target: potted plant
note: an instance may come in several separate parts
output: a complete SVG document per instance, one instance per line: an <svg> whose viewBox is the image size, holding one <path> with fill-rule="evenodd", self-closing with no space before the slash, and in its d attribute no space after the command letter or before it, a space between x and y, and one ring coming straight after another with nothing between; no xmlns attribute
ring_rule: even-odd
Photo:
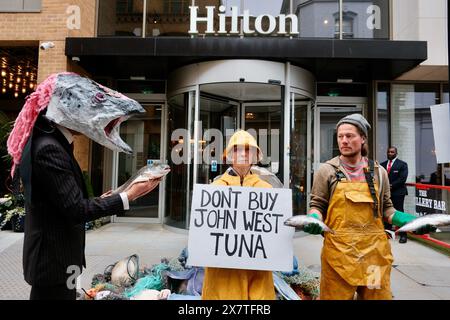
<svg viewBox="0 0 450 320"><path fill-rule="evenodd" d="M8 210L12 209L13 200L12 199L11 195L5 195L5 197L0 198L0 230L10 230L11 228L11 222L5 220L6 212Z"/></svg>
<svg viewBox="0 0 450 320"><path fill-rule="evenodd" d="M6 181L10 178L10 172L9 168L11 168L11 158L7 150L7 140L12 129L13 123L9 118L4 112L0 111L0 166L3 170L0 170L0 195L8 192L7 185Z"/></svg>
<svg viewBox="0 0 450 320"><path fill-rule="evenodd" d="M4 197L0 199L0 213L1 217L0 228L1 230L10 221L12 229L15 232L23 232L24 230L25 209L24 206L24 198L22 194L15 196L13 194L9 194Z"/></svg>

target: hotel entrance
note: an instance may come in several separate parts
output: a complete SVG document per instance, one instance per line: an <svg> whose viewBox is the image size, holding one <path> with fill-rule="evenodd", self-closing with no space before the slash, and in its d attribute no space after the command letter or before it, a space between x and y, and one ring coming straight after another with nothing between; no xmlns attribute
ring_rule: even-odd
<svg viewBox="0 0 450 320"><path fill-rule="evenodd" d="M296 214L304 214L306 210L306 195L310 187L308 177L311 170L311 152L311 112L314 99L314 77L306 70L284 63L255 60L223 60L195 64L183 67L172 73L168 81L167 147L166 158L173 171L166 177L164 209L164 221L167 226L188 230L192 192L194 183L209 184L229 167L222 160L222 153L231 135L238 129L243 129L254 135L264 154L262 161L258 164L275 174L285 186L294 190L294 210Z"/></svg>

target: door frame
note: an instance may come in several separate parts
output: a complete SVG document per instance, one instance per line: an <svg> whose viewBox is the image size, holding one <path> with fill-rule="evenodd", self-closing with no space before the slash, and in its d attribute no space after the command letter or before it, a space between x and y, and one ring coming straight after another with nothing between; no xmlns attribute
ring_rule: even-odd
<svg viewBox="0 0 450 320"><path fill-rule="evenodd" d="M166 158L166 132L167 126L166 122L167 116L167 100L165 94L124 94L127 96L139 102L139 103L160 105L162 109L161 114L160 156L159 160L164 162ZM116 215L112 216L111 221L113 223L144 223L163 224L163 218L165 202L165 179L163 179L159 185L158 204L158 218L136 217L119 217ZM112 167L113 171L111 184L113 189L117 188L119 152L113 151Z"/></svg>
<svg viewBox="0 0 450 320"><path fill-rule="evenodd" d="M313 138L312 129L313 125L312 121L313 113L313 109L316 103L315 100L310 99L301 104L306 108L307 114L307 133L306 156L306 194L309 195L312 187L311 175L312 171L312 166L313 156L312 152ZM296 105L295 96L298 95L306 96L302 90L298 90L294 88L291 88L290 93L288 111L289 109L289 122L286 127L289 132L289 138L290 136L291 125L294 118L294 108ZM285 155L285 165L287 169L287 178L289 182L290 176L290 152ZM308 195L306 198L306 208L309 208L310 201L310 197ZM288 187L290 187L288 182ZM290 139L289 144L290 146Z"/></svg>
<svg viewBox="0 0 450 320"><path fill-rule="evenodd" d="M313 147L314 153L313 158L314 158L312 166L314 172L319 168L320 164L320 113L323 108L330 107L355 108L360 108L363 116L367 118L368 114L368 97L340 97L318 96L316 102L315 106L313 106L314 120L314 136Z"/></svg>

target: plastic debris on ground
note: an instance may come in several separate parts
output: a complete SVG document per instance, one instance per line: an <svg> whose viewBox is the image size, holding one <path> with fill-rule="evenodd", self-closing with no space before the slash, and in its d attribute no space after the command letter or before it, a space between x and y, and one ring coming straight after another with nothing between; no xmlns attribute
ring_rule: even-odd
<svg viewBox="0 0 450 320"><path fill-rule="evenodd" d="M139 266L139 257L135 254L124 258L106 267L103 273L94 275L91 282L91 288L77 294L77 300L201 300L201 293L204 275L204 268L187 266L186 263L188 255L186 247L177 258L163 258L160 263L154 265L149 268ZM319 298L320 274L305 267L299 267L297 259L294 255L293 260L293 270L289 272L274 272L273 277L278 300L313 300Z"/></svg>
<svg viewBox="0 0 450 320"><path fill-rule="evenodd" d="M301 266L299 267L296 257L294 255L294 267L292 272L288 273L280 273L281 276L292 288L302 300L314 300L319 298L320 292L320 273L311 270L305 267Z"/></svg>

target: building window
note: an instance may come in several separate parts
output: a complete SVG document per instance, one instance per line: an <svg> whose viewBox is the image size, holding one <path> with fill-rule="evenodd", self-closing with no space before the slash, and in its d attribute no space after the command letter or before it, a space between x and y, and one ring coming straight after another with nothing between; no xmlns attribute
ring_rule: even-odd
<svg viewBox="0 0 450 320"><path fill-rule="evenodd" d="M189 0L166 0L168 1L164 1L164 13L169 14L189 14L189 6L191 5L191 1Z"/></svg>
<svg viewBox="0 0 450 320"><path fill-rule="evenodd" d="M376 137L376 158L381 162L386 158L387 150L389 146L390 127L389 124L390 88L390 84L386 83L380 83L377 87L376 103L377 105L377 114Z"/></svg>
<svg viewBox="0 0 450 320"><path fill-rule="evenodd" d="M133 13L133 4L134 0L117 0L116 7L117 8L116 10L117 14L120 14Z"/></svg>
<svg viewBox="0 0 450 320"><path fill-rule="evenodd" d="M449 99L449 85L447 84L443 84L443 90L442 103L448 103L450 102Z"/></svg>
<svg viewBox="0 0 450 320"><path fill-rule="evenodd" d="M41 10L41 4L42 0L1 0L0 3L0 12L40 12Z"/></svg>
<svg viewBox="0 0 450 320"><path fill-rule="evenodd" d="M345 39L354 38L354 24L355 18L357 14L353 12L343 12L342 30L343 38ZM334 14L335 20L335 32L334 34L335 38L339 38L340 26L340 21L339 12L338 12Z"/></svg>
<svg viewBox="0 0 450 320"><path fill-rule="evenodd" d="M409 182L426 183L432 183L432 175L437 169L437 159L436 159L432 124L430 106L440 103L440 98L439 96L440 88L439 84L393 84L391 88L391 125L392 143L399 148L399 157L408 163L409 171Z"/></svg>

